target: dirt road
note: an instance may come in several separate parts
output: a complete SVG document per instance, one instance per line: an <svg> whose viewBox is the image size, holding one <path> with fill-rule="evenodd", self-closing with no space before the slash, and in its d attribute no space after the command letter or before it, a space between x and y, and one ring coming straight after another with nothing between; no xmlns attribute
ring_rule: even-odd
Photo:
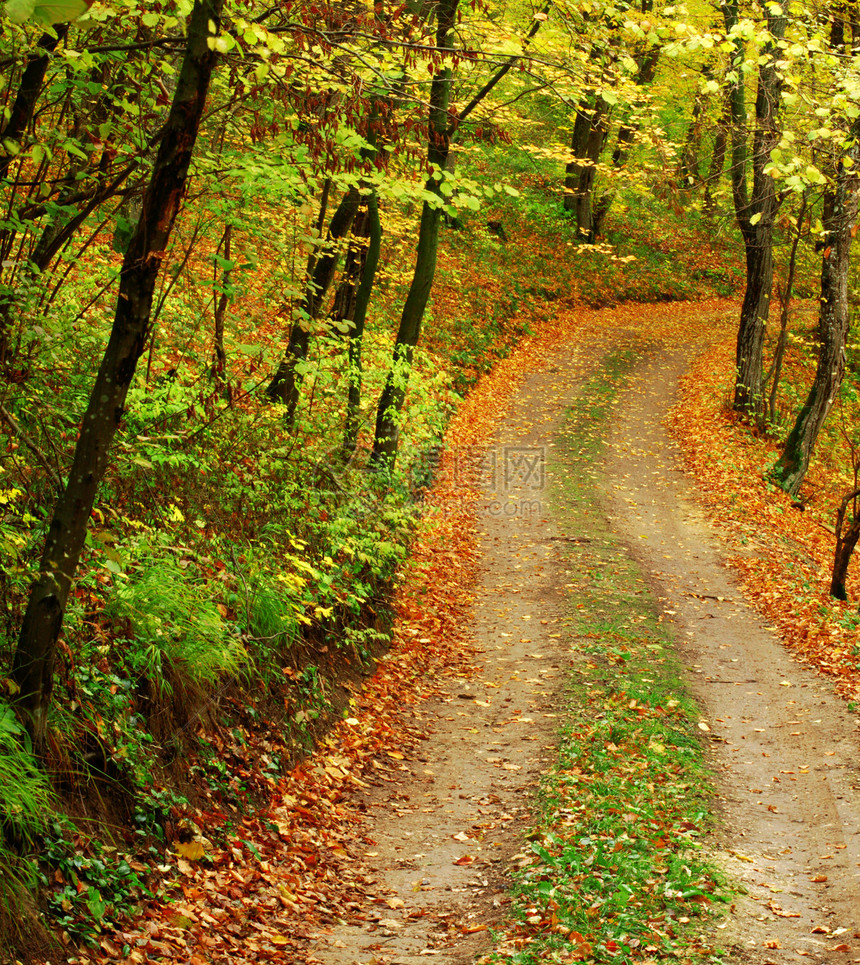
<svg viewBox="0 0 860 965"><path fill-rule="evenodd" d="M677 647L689 671L689 681L710 729L713 757L720 776L720 810L723 822L718 858L731 875L744 883L750 895L726 921L727 937L744 949L749 962L844 961L860 958L860 816L860 772L858 768L858 722L825 679L798 665L744 602L731 576L720 560L721 542L694 501L692 485L678 469L677 452L663 425L680 375L686 370L686 352L661 350L640 365L625 404L619 407L606 468L606 486L613 525L653 581L676 630ZM847 945L854 955L832 948Z"/></svg>
<svg viewBox="0 0 860 965"><path fill-rule="evenodd" d="M542 370L527 377L485 459L482 529L483 567L472 619L480 672L467 679L450 681L441 699L412 708L409 726L427 733L419 754L407 754L400 770L365 793L367 865L377 885L353 920L317 935L309 959L330 965L407 965L428 959L447 965L462 965L492 946L487 928L504 916L508 901L506 872L517 865L532 792L553 753L570 654L559 633L571 565L549 510L547 462L561 418L595 361L582 340L560 347ZM721 541L698 508L663 423L690 351L650 344L617 413L605 466L598 473L608 516L662 600L703 716L719 779L720 830L712 843L716 858L747 891L721 926L720 944L732 948L735 960L753 963L860 960L860 773L857 768L857 722L826 682L796 664L743 600L720 558Z"/></svg>

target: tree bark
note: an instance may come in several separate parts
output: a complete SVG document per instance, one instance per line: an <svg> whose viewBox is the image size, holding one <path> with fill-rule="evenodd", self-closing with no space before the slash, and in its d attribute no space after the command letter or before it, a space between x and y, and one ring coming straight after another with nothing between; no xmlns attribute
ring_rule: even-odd
<svg viewBox="0 0 860 965"><path fill-rule="evenodd" d="M66 489L56 504L48 533L38 577L32 587L11 670L20 691L18 704L38 750L42 752L52 689L56 646L74 574L78 564L97 491L107 468L110 449L122 415L126 396L148 336L154 290L174 222L182 204L188 172L217 55L209 46L210 26L217 32L223 0L196 0L189 20L187 45L172 106L143 202L141 217L123 261L118 298L110 337L84 416Z"/></svg>
<svg viewBox="0 0 860 965"><path fill-rule="evenodd" d="M229 263L222 271L221 290L216 301L214 314L213 365L213 373L217 384L223 383L226 367L226 353L224 343L224 321L229 298L228 291L232 270L231 253L232 225L228 222L225 227L223 239L224 260Z"/></svg>
<svg viewBox="0 0 860 965"><path fill-rule="evenodd" d="M731 99L727 97L724 106L723 113L718 123L704 190L704 211L709 216L713 216L716 205L714 192L723 174L732 118L732 108Z"/></svg>
<svg viewBox="0 0 860 965"><path fill-rule="evenodd" d="M577 107L571 143L572 160L566 165L564 209L573 214L576 222L577 234L580 239L589 243L594 242L593 193L598 163L609 132L610 105L598 94Z"/></svg>
<svg viewBox="0 0 860 965"><path fill-rule="evenodd" d="M773 277L773 237L775 220L781 201L776 192L773 176L765 173L771 154L781 136L777 123L783 82L778 65L780 54L779 44L786 34L788 0L780 7L767 7L766 18L770 39L763 49L760 61L755 109L756 124L752 148L753 185L750 198L747 182L748 138L743 73L744 50L741 42L736 39L733 66L735 74L728 91L732 123L732 191L736 217L745 245L747 276L737 340L734 408L751 416L760 427L764 424L763 350L766 325L769 314ZM738 0L730 0L723 9L727 32L738 24Z"/></svg>
<svg viewBox="0 0 860 965"><path fill-rule="evenodd" d="M798 247L802 236L803 222L806 214L808 195L804 192L795 225L795 232L790 253L785 288L780 294L781 309L780 318L780 331L774 356L772 368L769 378L771 379L768 406L768 416L772 425L776 423L776 402L787 341L788 328L790 316L790 309L796 271Z"/></svg>
<svg viewBox="0 0 860 965"><path fill-rule="evenodd" d="M18 91L10 111L9 120L0 134L0 141L5 142L19 143L31 121L37 100L41 92L51 55L59 44L65 40L69 27L68 23L55 25L51 32L44 33L37 43L37 48L41 53L30 56L23 72ZM7 150L5 155L0 158L0 181L5 177L9 167L17 155Z"/></svg>
<svg viewBox="0 0 860 965"><path fill-rule="evenodd" d="M392 362L378 405L373 449L371 462L378 467L392 470L396 456L399 433L399 416L406 393L414 351L419 339L423 318L435 275L443 200L441 185L450 144L448 112L453 70L441 60L433 76L430 94L427 158L431 173L425 185L427 191L435 196L435 202L425 201L423 205L418 237L416 262L410 287L404 305L394 348ZM436 48L442 59L453 50L453 38L459 0L437 0L436 9L437 24Z"/></svg>
<svg viewBox="0 0 860 965"><path fill-rule="evenodd" d="M370 225L370 216L369 205L362 200L352 226L351 238L347 249L340 281L337 287L329 317L335 330L347 334L354 322L357 294L367 257Z"/></svg>
<svg viewBox="0 0 860 965"><path fill-rule="evenodd" d="M368 306L376 276L380 255L382 231L377 197L374 191L367 199L367 216L369 236L369 245L366 253L360 282L356 293L352 329L349 335L348 395L343 447L345 455L349 456L355 451L360 427L360 406L363 380L362 347Z"/></svg>
<svg viewBox="0 0 860 965"><path fill-rule="evenodd" d="M285 358L280 364L266 391L267 397L286 406L286 421L288 426L293 426L299 395L299 387L302 379L301 364L307 359L313 320L317 318L322 303L334 279L342 239L349 233L361 199L358 187L351 187L346 193L332 216L323 250L313 267L300 308L299 317L294 320L291 330Z"/></svg>
<svg viewBox="0 0 860 965"><path fill-rule="evenodd" d="M856 501L860 493L860 489L855 489L845 494L838 510L835 530L836 536L836 543L831 578L830 592L833 597L843 601L847 600L847 592L846 588L847 572L853 552L860 537L860 518L858 518ZM848 504L854 502L854 512L848 529L844 531L844 522Z"/></svg>
<svg viewBox="0 0 860 965"><path fill-rule="evenodd" d="M825 247L822 258L819 317L819 354L815 377L807 398L786 441L782 456L774 468L774 475L789 494L796 496L807 471L817 438L836 397L844 376L850 320L848 281L852 233L856 226L859 180L856 165L860 157L857 138L860 134L860 119L852 125L849 135L849 146L839 163L834 185L825 195L822 221L825 231ZM850 167L843 162L847 156Z"/></svg>
<svg viewBox="0 0 860 965"><path fill-rule="evenodd" d="M615 147L612 154L612 164L616 174L624 167L630 150L640 126L639 121L633 121L629 118L620 125ZM615 191L611 182L607 189L592 203L592 217L591 240L593 241L602 236L604 223L615 199ZM637 87L644 87L653 83L659 60L659 49L651 50L639 57L639 68L635 81Z"/></svg>

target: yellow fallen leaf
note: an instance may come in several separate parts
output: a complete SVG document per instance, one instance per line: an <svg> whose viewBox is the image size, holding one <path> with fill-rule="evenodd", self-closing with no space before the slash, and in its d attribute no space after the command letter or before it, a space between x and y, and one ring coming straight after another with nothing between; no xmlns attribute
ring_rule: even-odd
<svg viewBox="0 0 860 965"><path fill-rule="evenodd" d="M180 842L176 847L176 853L181 857L191 861L198 861L205 855L205 849L203 843L197 840L192 840L188 842Z"/></svg>

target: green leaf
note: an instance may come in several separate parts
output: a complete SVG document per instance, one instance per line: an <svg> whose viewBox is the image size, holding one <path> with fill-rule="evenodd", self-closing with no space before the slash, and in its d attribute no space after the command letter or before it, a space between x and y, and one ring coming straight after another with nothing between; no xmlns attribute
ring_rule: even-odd
<svg viewBox="0 0 860 965"><path fill-rule="evenodd" d="M22 23L31 17L34 11L36 4L36 0L9 0L5 5L6 16L14 23Z"/></svg>
<svg viewBox="0 0 860 965"><path fill-rule="evenodd" d="M7 17L14 23L22 23L30 18L46 26L72 21L83 15L88 9L90 4L83 0L49 0L49 2L39 2L39 0L7 0L5 7Z"/></svg>

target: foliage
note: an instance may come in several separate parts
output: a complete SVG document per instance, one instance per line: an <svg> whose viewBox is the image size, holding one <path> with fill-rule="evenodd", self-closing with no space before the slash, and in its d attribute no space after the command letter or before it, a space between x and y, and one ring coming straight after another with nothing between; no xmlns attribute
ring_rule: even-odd
<svg viewBox="0 0 860 965"><path fill-rule="evenodd" d="M55 802L47 777L39 768L26 735L8 702L0 699L0 862L3 872L0 882L0 903L15 920L25 896L37 881L36 866L37 842L46 825Z"/></svg>
<svg viewBox="0 0 860 965"><path fill-rule="evenodd" d="M122 624L126 620L133 639L117 641L124 650L123 661L134 676L145 676L156 689L167 686L172 675L176 672L196 685L211 687L223 679L240 673L246 661L246 652L240 641L231 634L215 603L205 598L203 584L192 582L179 566L166 560L145 563L126 580L117 583L105 609L105 616Z"/></svg>

